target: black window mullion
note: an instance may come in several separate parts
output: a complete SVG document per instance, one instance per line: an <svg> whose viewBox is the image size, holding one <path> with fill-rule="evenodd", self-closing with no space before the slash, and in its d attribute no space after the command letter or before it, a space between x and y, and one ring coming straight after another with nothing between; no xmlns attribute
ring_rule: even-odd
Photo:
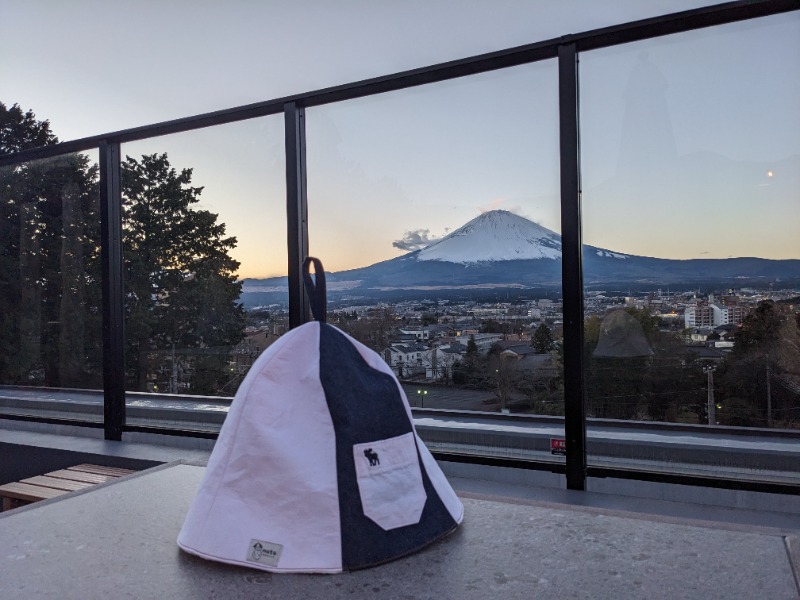
<svg viewBox="0 0 800 600"><path fill-rule="evenodd" d="M308 254L308 240L306 170L305 109L292 101L284 106L287 210L288 281L289 305L289 327L294 328L310 320L310 308L302 277L302 265Z"/></svg>
<svg viewBox="0 0 800 600"><path fill-rule="evenodd" d="M99 149L100 171L102 285L103 311L103 355L104 423L105 439L120 441L125 423L124 346L124 311L122 241L121 174L120 144L116 142L101 142Z"/></svg>
<svg viewBox="0 0 800 600"><path fill-rule="evenodd" d="M585 402L583 357L584 335L583 329L584 317L581 217L578 82L578 57L575 44L560 45L558 55L559 89L560 164L561 219L562 235L562 274L564 329L564 383L565 405L566 469L567 489L584 490L586 477L586 406Z"/></svg>

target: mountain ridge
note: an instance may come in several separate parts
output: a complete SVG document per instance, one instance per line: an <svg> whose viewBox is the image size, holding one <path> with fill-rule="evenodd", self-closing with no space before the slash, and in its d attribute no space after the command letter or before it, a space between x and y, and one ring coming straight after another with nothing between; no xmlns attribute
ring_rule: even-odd
<svg viewBox="0 0 800 600"><path fill-rule="evenodd" d="M444 237L421 249L364 267L326 274L330 294L396 290L460 290L498 288L526 288L561 287L562 273L560 235L523 217L507 211L490 211L480 215ZM800 259L775 260L752 257L717 259L667 259L632 255L584 244L583 253L584 284L593 286L610 283L662 286L707 281L725 282L727 287L739 287L745 284L765 284L787 280L796 281L800 286ZM243 294L263 292L278 293L287 289L286 277L243 281Z"/></svg>

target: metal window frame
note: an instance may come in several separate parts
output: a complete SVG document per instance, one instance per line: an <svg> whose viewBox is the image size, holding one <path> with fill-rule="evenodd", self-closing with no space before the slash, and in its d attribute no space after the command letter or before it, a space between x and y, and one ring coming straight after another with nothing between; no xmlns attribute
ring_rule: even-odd
<svg viewBox="0 0 800 600"><path fill-rule="evenodd" d="M99 147L100 179L102 290L104 421L105 439L120 441L125 423L125 338L123 257L122 234L121 158L119 143L103 141Z"/></svg>
<svg viewBox="0 0 800 600"><path fill-rule="evenodd" d="M303 263L308 255L308 216L307 193L305 115L305 108L294 102L289 102L284 107L287 213L288 276L289 298L289 327L293 328L311 320L310 307L302 276Z"/></svg>
<svg viewBox="0 0 800 600"><path fill-rule="evenodd" d="M579 113L578 78L578 55L575 43L559 45L558 58L559 92L560 166L560 179L562 239L562 286L564 329L564 380L566 459L567 489L584 490L586 477L586 401L584 387L585 374L583 361L584 347L584 288L583 284Z"/></svg>
<svg viewBox="0 0 800 600"><path fill-rule="evenodd" d="M122 143L156 137L282 113L287 104L293 103L301 107L312 107L384 93L556 58L559 46L566 44L575 44L577 52L582 52L762 17L800 10L800 0L739 0L731 2L654 17L547 40L360 81L245 105L79 139L24 151L0 157L0 166L98 148L104 141Z"/></svg>
<svg viewBox="0 0 800 600"><path fill-rule="evenodd" d="M565 431L568 442L565 471L568 489L584 490L587 476L616 476L680 482L698 478L607 469L586 466L586 421L583 358L583 303L580 195L580 141L578 116L578 55L582 52L800 10L800 0L740 0L631 22L393 74L266 101L27 150L0 157L0 167L77 152L100 149L101 249L103 266L104 426L106 439L118 440L125 431L150 431L157 429L125 424L124 355L124 320L121 221L120 143L140 140L283 113L285 126L288 265L291 327L309 320L309 310L300 275L302 262L308 254L308 244L304 109L429 84L550 59L558 60L563 286L565 325ZM208 433L157 430L166 434L215 437ZM716 486L742 486L742 482L715 482ZM751 485L763 490L768 485L755 482Z"/></svg>

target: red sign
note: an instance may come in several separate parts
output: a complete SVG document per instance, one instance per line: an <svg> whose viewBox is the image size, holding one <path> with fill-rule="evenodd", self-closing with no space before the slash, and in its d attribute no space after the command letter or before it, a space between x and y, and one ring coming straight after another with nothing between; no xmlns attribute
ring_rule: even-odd
<svg viewBox="0 0 800 600"><path fill-rule="evenodd" d="M550 442L551 454L556 455L566 455L566 440L559 438L550 438Z"/></svg>

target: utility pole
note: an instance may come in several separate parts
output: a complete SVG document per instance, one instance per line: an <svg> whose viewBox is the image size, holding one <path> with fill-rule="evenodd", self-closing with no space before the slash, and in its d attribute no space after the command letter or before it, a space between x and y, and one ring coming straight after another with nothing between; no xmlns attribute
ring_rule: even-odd
<svg viewBox="0 0 800 600"><path fill-rule="evenodd" d="M169 393L176 394L177 392L178 366L177 365L175 349L175 344L173 341L171 351L171 372L169 389Z"/></svg>
<svg viewBox="0 0 800 600"><path fill-rule="evenodd" d="M771 390L771 382L769 354L766 357L766 381L767 403L767 423L768 427L772 427L772 413Z"/></svg>
<svg viewBox="0 0 800 600"><path fill-rule="evenodd" d="M713 374L716 370L716 366L710 366L706 368L708 379L708 425L716 425L716 410L714 394L714 385Z"/></svg>

